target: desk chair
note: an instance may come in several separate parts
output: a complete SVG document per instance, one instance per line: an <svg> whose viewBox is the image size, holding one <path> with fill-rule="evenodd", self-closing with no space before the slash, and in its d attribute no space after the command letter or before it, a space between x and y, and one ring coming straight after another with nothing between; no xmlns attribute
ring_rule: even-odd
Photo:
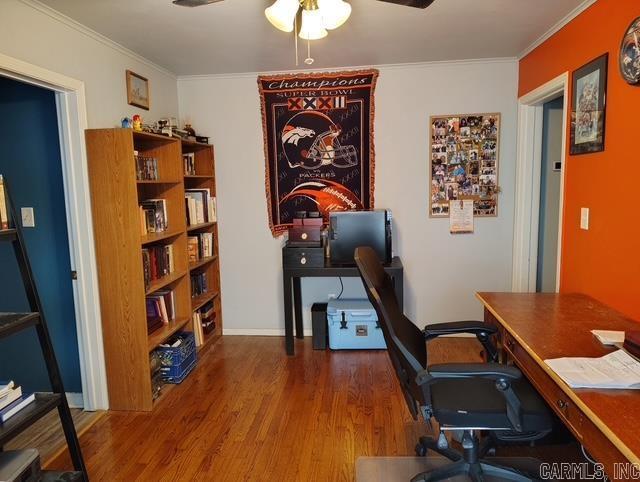
<svg viewBox="0 0 640 482"><path fill-rule="evenodd" d="M429 425L432 417L439 423L440 429L438 440L422 437L416 451L424 453L427 447L450 459L453 463L434 470L416 475L411 482L437 481L465 474L475 481L482 481L484 475L517 481L538 480L512 468L498 465L483 457L477 433L481 430L490 432L499 439L524 441L538 439L549 433L552 427L552 419L545 403L517 368L495 363L464 363L427 365L427 341L445 334L464 333L474 334L484 347L489 358L495 361L496 351L489 338L496 330L480 321L458 322L429 325L421 332L399 309L390 277L386 274L374 250L368 247L360 247L355 250L355 260L369 298L377 313L389 354L410 412L417 421L419 412ZM463 456L450 449L444 433L445 429L462 431Z"/></svg>

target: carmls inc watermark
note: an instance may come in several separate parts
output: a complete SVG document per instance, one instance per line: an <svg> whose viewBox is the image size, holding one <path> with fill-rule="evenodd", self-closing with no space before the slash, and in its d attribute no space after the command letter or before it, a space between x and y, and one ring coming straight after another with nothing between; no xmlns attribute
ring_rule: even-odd
<svg viewBox="0 0 640 482"><path fill-rule="evenodd" d="M605 471L604 465L600 463L591 464L586 462L581 463L542 463L540 466L540 471L539 475L541 480L553 480L562 481L577 480L586 481L588 480L607 481L611 480L616 481L640 480L640 463L622 462L614 463L613 468L613 478L609 478Z"/></svg>

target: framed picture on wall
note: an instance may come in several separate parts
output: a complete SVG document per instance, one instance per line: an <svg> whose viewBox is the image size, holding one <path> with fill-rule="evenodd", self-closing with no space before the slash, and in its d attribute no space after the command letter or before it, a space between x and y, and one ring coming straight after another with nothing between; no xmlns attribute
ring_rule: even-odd
<svg viewBox="0 0 640 482"><path fill-rule="evenodd" d="M608 54L605 54L573 72L573 86L570 141L570 151L572 155L604 151L605 129L605 120Z"/></svg>
<svg viewBox="0 0 640 482"><path fill-rule="evenodd" d="M149 89L149 83L148 79L127 69L126 74L126 78L127 100L128 104L147 110L150 108Z"/></svg>

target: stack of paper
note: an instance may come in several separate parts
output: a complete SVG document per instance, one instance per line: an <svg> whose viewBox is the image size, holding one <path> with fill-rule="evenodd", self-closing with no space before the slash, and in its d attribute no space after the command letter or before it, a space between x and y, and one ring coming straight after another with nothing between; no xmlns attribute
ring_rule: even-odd
<svg viewBox="0 0 640 482"><path fill-rule="evenodd" d="M591 330L592 334L604 345L615 345L624 343L625 335L624 331L598 330Z"/></svg>
<svg viewBox="0 0 640 482"><path fill-rule="evenodd" d="M625 389L640 389L640 362L621 349L600 358L562 358L545 360L546 364L554 371L572 388L602 388Z"/></svg>

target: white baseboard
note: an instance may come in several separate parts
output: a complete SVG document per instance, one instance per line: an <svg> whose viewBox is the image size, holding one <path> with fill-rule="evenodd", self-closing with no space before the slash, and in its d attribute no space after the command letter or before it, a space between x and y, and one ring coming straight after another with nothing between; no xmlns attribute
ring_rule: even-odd
<svg viewBox="0 0 640 482"><path fill-rule="evenodd" d="M66 394L68 404L70 408L84 408L83 395L82 393L68 392Z"/></svg>
<svg viewBox="0 0 640 482"><path fill-rule="evenodd" d="M235 329L223 328L223 335L228 336L278 336L282 337L286 335L285 334L284 329ZM309 337L312 336L312 329L304 329L303 332L305 337Z"/></svg>

